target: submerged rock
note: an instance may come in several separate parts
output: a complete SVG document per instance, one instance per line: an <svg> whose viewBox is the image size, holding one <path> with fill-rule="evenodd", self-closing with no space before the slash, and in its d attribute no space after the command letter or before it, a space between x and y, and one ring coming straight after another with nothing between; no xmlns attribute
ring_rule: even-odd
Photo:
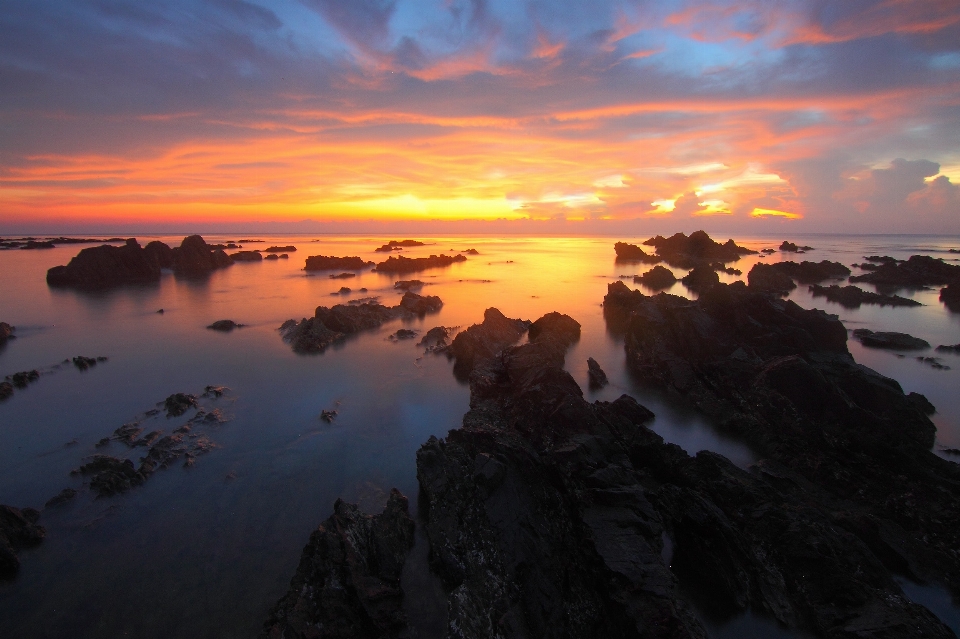
<svg viewBox="0 0 960 639"><path fill-rule="evenodd" d="M93 367L99 363L107 361L108 358L101 356L95 358L82 356L76 356L72 358L73 365L79 370L83 371Z"/></svg>
<svg viewBox="0 0 960 639"><path fill-rule="evenodd" d="M630 262L635 261L643 263L655 264L662 261L660 257L648 254L640 247L636 245L622 242L617 242L614 246L618 262Z"/></svg>
<svg viewBox="0 0 960 639"><path fill-rule="evenodd" d="M396 340L411 339L417 336L417 331L409 329L399 329L390 335L390 339Z"/></svg>
<svg viewBox="0 0 960 639"><path fill-rule="evenodd" d="M218 320L205 328L222 332L229 332L237 328L245 327L245 325L229 320L226 319L222 320Z"/></svg>
<svg viewBox="0 0 960 639"><path fill-rule="evenodd" d="M371 261L365 261L361 258L356 256L347 257L319 256L311 256L306 258L304 270L309 271L337 270L341 271L354 270L361 270L375 264Z"/></svg>
<svg viewBox="0 0 960 639"><path fill-rule="evenodd" d="M853 330L853 335L865 346L876 348L882 348L896 350L920 350L930 348L931 345L925 340L903 333L897 332L875 332L864 328Z"/></svg>
<svg viewBox="0 0 960 639"><path fill-rule="evenodd" d="M105 289L128 284L147 284L159 282L162 267L155 251L147 252L132 237L122 246L105 245L83 249L65 266L56 266L47 271L46 280L49 286L91 290Z"/></svg>
<svg viewBox="0 0 960 639"><path fill-rule="evenodd" d="M26 388L28 384L37 381L39 378L39 372L35 369L30 371L25 371L19 372L7 377L16 388Z"/></svg>
<svg viewBox="0 0 960 639"><path fill-rule="evenodd" d="M137 471L132 461L105 455L94 455L90 461L73 470L70 474L90 475L90 486L99 496L104 497L125 492L136 486L142 485L145 479L143 475Z"/></svg>
<svg viewBox="0 0 960 639"><path fill-rule="evenodd" d="M836 302L847 308L858 308L863 304L869 304L883 306L901 306L910 307L923 306L918 301L893 295L886 295L868 292L856 286L850 285L842 287L835 285L828 287L814 285L809 288L814 297L824 297L830 301Z"/></svg>
<svg viewBox="0 0 960 639"><path fill-rule="evenodd" d="M331 279L347 279L356 277L356 273L346 272L341 273L328 276Z"/></svg>
<svg viewBox="0 0 960 639"><path fill-rule="evenodd" d="M48 500L45 504L45 508L55 507L66 503L76 497L78 493L75 489L69 488L65 488L58 494Z"/></svg>
<svg viewBox="0 0 960 639"><path fill-rule="evenodd" d="M414 541L414 523L408 513L408 499L393 488L383 512L374 516L363 514L355 505L336 500L332 515L311 534L287 593L274 607L261 635L265 639L322 637L334 639L399 638L408 624L402 605L404 593L401 588L401 576L406 556Z"/></svg>
<svg viewBox="0 0 960 639"><path fill-rule="evenodd" d="M12 578L19 570L21 564L15 552L22 548L34 546L40 543L45 535L45 529L37 524L39 517L39 512L31 508L18 509L7 505L0 505L0 579Z"/></svg>
<svg viewBox="0 0 960 639"><path fill-rule="evenodd" d="M374 270L381 273L411 273L436 268L449 266L455 263L467 261L465 256L459 254L455 256L437 255L421 258L407 258L403 256L391 256L385 261L377 264Z"/></svg>
<svg viewBox="0 0 960 639"><path fill-rule="evenodd" d="M662 266L658 265L639 276L634 276L633 281L644 285L651 289L658 290L668 288L678 281L672 271Z"/></svg>

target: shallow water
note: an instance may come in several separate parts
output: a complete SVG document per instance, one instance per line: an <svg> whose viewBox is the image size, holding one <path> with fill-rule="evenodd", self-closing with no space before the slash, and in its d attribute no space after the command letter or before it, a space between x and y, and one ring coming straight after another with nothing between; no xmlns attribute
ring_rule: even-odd
<svg viewBox="0 0 960 639"><path fill-rule="evenodd" d="M16 326L17 337L0 350L0 376L37 368L41 379L0 405L0 503L38 507L65 487L82 488L82 480L68 473L95 451L132 457L143 453L115 443L97 450L93 444L175 392L200 393L207 384L224 384L232 391L209 406L219 406L231 420L209 431L217 447L190 468L170 467L123 496L96 500L85 490L68 505L44 510L41 519L48 536L41 546L21 553L22 569L16 580L0 583L0 636L73 637L226 637L255 635L273 603L285 592L310 531L330 514L336 497L358 502L369 512L379 511L393 485L416 502L415 452L424 440L459 426L470 392L452 376L452 363L442 356L424 355L416 339L396 342L386 339L401 326L423 332L436 325L466 327L481 320L484 308L495 306L508 316L534 320L550 310L569 314L583 325L582 339L567 354L567 367L591 401L631 394L658 414L652 428L691 453L714 449L744 467L756 459L746 446L718 433L701 417L634 383L626 371L622 341L607 329L600 306L608 283L649 267L614 263L613 242L640 238L421 238L431 245L402 251L408 257L477 248L467 262L397 278L366 271L346 281L301 271L306 255L359 255L378 262L386 257L372 250L390 238L350 236L282 236L244 249L293 244L299 249L286 260L237 264L202 281L183 281L166 272L158 286L125 288L96 294L48 289L44 279L47 268L68 262L84 245L69 245L50 250L0 252L0 319ZM421 292L443 298L443 310L419 320L398 320L353 337L317 356L296 355L277 335L283 320L313 315L313 308L373 295L388 306L400 302L393 281L415 277L428 283ZM938 449L960 447L960 399L956 392L960 356L936 353L953 370L936 370L912 358L864 348L852 339L848 346L858 361L900 381L906 391L922 391L937 407ZM939 345L960 343L960 316L947 313L934 291L900 292L927 304L921 308L895 309L865 306L853 311L812 296L802 286L790 296L801 305L839 314L848 326L907 332ZM960 247L960 238L791 236L817 248L806 255L777 254L764 260L838 260L848 265L874 253L902 258L919 253L951 258L946 249ZM596 393L587 389L587 357L598 359L612 383ZM77 355L109 357L109 361L83 372L56 363ZM220 318L247 325L227 335L204 328ZM736 238L750 248L776 247L783 238ZM336 408L339 413L332 425L319 420L320 410ZM167 433L187 420L154 420ZM746 274L758 257L750 255L734 265ZM710 631L726 637L742 619ZM334 294L344 285L367 293ZM690 296L679 282L668 292ZM208 243L239 239L209 235ZM174 246L183 238L159 237Z"/></svg>

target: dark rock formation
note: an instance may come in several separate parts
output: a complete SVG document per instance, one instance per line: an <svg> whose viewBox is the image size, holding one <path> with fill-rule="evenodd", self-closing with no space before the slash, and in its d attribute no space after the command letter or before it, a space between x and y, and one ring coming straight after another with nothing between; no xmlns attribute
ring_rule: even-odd
<svg viewBox="0 0 960 639"><path fill-rule="evenodd" d="M655 264L663 260L655 255L649 255L640 246L622 242L617 242L614 246L618 262L637 262Z"/></svg>
<svg viewBox="0 0 960 639"><path fill-rule="evenodd" d="M48 500L45 504L45 508L55 507L66 503L76 497L78 493L75 489L69 488L65 488L58 494Z"/></svg>
<svg viewBox="0 0 960 639"><path fill-rule="evenodd" d="M167 397L164 401L164 407L168 417L176 417L181 415L193 408L197 408L199 404L195 395L183 393L176 393Z"/></svg>
<svg viewBox="0 0 960 639"><path fill-rule="evenodd" d="M402 608L403 595L400 580L405 558L414 541L414 523L408 513L408 500L393 488L383 513L373 516L365 515L354 505L336 500L333 515L311 534L287 593L275 606L261 636L267 639L304 639L316 637L335 639L399 638L406 627L406 618Z"/></svg>
<svg viewBox="0 0 960 639"><path fill-rule="evenodd" d="M464 251L464 254L469 255L474 255L472 256L480 255L479 251L473 248L471 248Z"/></svg>
<svg viewBox="0 0 960 639"><path fill-rule="evenodd" d="M394 287L395 289L407 291L417 288L421 288L426 284L422 281L417 279L411 280L400 280L394 283Z"/></svg>
<svg viewBox="0 0 960 639"><path fill-rule="evenodd" d="M346 257L339 257L318 255L306 258L305 266L304 270L309 271L338 270L342 271L349 270L361 270L375 264L371 261L365 261L361 258L356 256Z"/></svg>
<svg viewBox="0 0 960 639"><path fill-rule="evenodd" d="M864 328L853 330L853 335L865 346L876 348L882 348L896 350L920 350L930 348L931 345L923 339L917 338L904 333L896 332L875 332Z"/></svg>
<svg viewBox="0 0 960 639"><path fill-rule="evenodd" d="M814 297L824 297L830 301L836 302L847 308L858 308L863 304L869 304L883 306L903 306L910 307L923 306L920 302L911 299L893 295L886 295L868 292L856 286L850 285L842 287L835 285L825 287L818 285L808 287Z"/></svg>
<svg viewBox="0 0 960 639"><path fill-rule="evenodd" d="M350 334L377 327L390 320L399 317L420 315L438 310L442 305L440 298L435 296L421 296L407 291L397 306L387 307L375 302L369 302L353 305L336 305L331 308L320 306L316 308L314 318L305 318L298 322L292 319L285 322L280 328L282 338L289 343L295 352L306 353L316 353L324 351L328 346Z"/></svg>
<svg viewBox="0 0 960 639"><path fill-rule="evenodd" d="M589 385L591 389L598 389L607 385L609 381L605 373L596 360L591 357L587 359L588 367L588 373Z"/></svg>
<svg viewBox="0 0 960 639"><path fill-rule="evenodd" d="M95 358L82 356L75 356L72 360L73 365L79 370L84 371L95 366L99 363L105 362L108 358L101 356Z"/></svg>
<svg viewBox="0 0 960 639"><path fill-rule="evenodd" d="M951 311L956 313L960 313L960 282L956 282L941 289L939 297L940 301Z"/></svg>
<svg viewBox="0 0 960 639"><path fill-rule="evenodd" d="M941 345L937 346L936 350L942 352L951 352L960 353L960 343L955 345Z"/></svg>
<svg viewBox="0 0 960 639"><path fill-rule="evenodd" d="M356 273L346 272L342 272L342 273L330 275L330 279L347 279L356 277Z"/></svg>
<svg viewBox="0 0 960 639"><path fill-rule="evenodd" d="M708 234L701 230L693 233L689 236L679 232L668 239L658 235L645 241L644 245L654 246L659 256L671 266L689 269L711 262L720 262L724 263L738 260L744 255L757 253L755 251L739 246L731 238L725 244L720 244L711 239Z"/></svg>
<svg viewBox="0 0 960 639"><path fill-rule="evenodd" d="M13 385L14 387L22 389L27 387L28 384L37 381L39 378L39 371L35 370L25 371L19 372L7 377Z"/></svg>
<svg viewBox="0 0 960 639"><path fill-rule="evenodd" d="M506 318L497 308L488 308L484 313L484 321L480 324L476 324L457 334L448 350L449 354L456 358L454 372L458 378L465 380L477 361L489 359L508 346L513 344L530 328L531 322L519 319Z"/></svg>
<svg viewBox="0 0 960 639"><path fill-rule="evenodd" d="M392 273L396 274L417 272L434 268L450 266L455 263L462 262L468 259L464 256L459 254L455 256L437 255L433 255L423 258L407 258L403 256L391 256L385 261L377 264L375 271L382 273Z"/></svg>
<svg viewBox="0 0 960 639"><path fill-rule="evenodd" d="M90 487L102 497L123 493L136 486L142 485L145 479L143 475L137 471L132 461L128 459L120 459L105 455L94 455L90 461L73 470L70 474L90 476Z"/></svg>
<svg viewBox="0 0 960 639"><path fill-rule="evenodd" d="M14 337L13 333L16 328L4 322L0 322L0 346L4 345L8 340Z"/></svg>
<svg viewBox="0 0 960 639"><path fill-rule="evenodd" d="M229 332L237 328L241 328L245 325L237 323L232 320L223 319L225 320L218 320L205 328L222 332Z"/></svg>
<svg viewBox="0 0 960 639"><path fill-rule="evenodd" d="M5 579L15 576L19 570L20 562L16 554L17 549L38 545L46 535L43 527L38 525L39 512L31 508L18 509L7 505L0 505L0 577Z"/></svg>
<svg viewBox="0 0 960 639"><path fill-rule="evenodd" d="M408 247L425 246L423 242L412 240L405 240L399 241L393 240L375 249L375 252L390 252L396 250L402 250L403 247Z"/></svg>
<svg viewBox="0 0 960 639"><path fill-rule="evenodd" d="M233 263L228 255L222 249L214 249L207 244L200 235L194 235L184 238L179 247L174 249L173 262L173 270L178 275L188 277L201 277L207 275L215 270L229 266Z"/></svg>
<svg viewBox="0 0 960 639"><path fill-rule="evenodd" d="M839 263L825 260L818 263L806 261L799 263L789 261L770 264L756 264L748 274L749 287L777 294L784 295L796 287L794 280L802 284L816 284L829 279L843 279L852 272L847 267Z"/></svg>
<svg viewBox="0 0 960 639"><path fill-rule="evenodd" d="M575 320L567 315L556 312L552 312L543 316L531 324L528 329L528 336L530 340L536 340L543 334L549 334L556 338L561 339L569 345L579 341L581 334L581 325Z"/></svg>
<svg viewBox="0 0 960 639"><path fill-rule="evenodd" d="M14 389L13 385L9 382L0 382L0 401L6 400L13 395Z"/></svg>
<svg viewBox="0 0 960 639"><path fill-rule="evenodd" d="M671 286L678 281L673 272L662 266L658 265L639 276L634 276L633 282L642 284L647 287L656 290L667 288Z"/></svg>
<svg viewBox="0 0 960 639"><path fill-rule="evenodd" d="M150 263L155 265L160 268L172 268L174 261L174 249L162 242L155 240L148 243L143 249L146 258Z"/></svg>
<svg viewBox="0 0 960 639"><path fill-rule="evenodd" d="M264 259L264 260L269 261L276 261L280 259L282 257L286 255L286 254L279 255L275 254L268 254Z"/></svg>
<svg viewBox="0 0 960 639"><path fill-rule="evenodd" d="M93 290L103 289L130 284L147 284L159 282L161 272L161 267L155 252L147 253L134 239L130 239L121 247L105 245L83 249L65 266L57 266L48 270L46 279L49 286Z"/></svg>
<svg viewBox="0 0 960 639"><path fill-rule="evenodd" d="M296 247L291 245L285 246L272 246L264 250L264 252L269 253L289 253L298 251Z"/></svg>
<svg viewBox="0 0 960 639"><path fill-rule="evenodd" d="M880 267L863 275L851 277L850 282L863 282L876 285L879 289L894 290L905 288L912 288L917 289L935 285L939 286L955 283L960 283L960 265L949 265L941 259L920 255L915 255L904 261L897 261L890 258L876 258L882 261Z"/></svg>
<svg viewBox="0 0 960 639"><path fill-rule="evenodd" d="M785 272L783 268L777 268L778 264L767 264L757 263L752 267L747 276L749 287L757 290L784 296L786 295L797 286L792 277Z"/></svg>
<svg viewBox="0 0 960 639"><path fill-rule="evenodd" d="M263 260L263 257L261 253L257 251L241 251L229 255L230 259L235 262L259 262Z"/></svg>
<svg viewBox="0 0 960 639"><path fill-rule="evenodd" d="M798 246L798 245L788 241L783 241L779 248L780 251L787 252L800 253L812 250L815 248L808 246Z"/></svg>
<svg viewBox="0 0 960 639"><path fill-rule="evenodd" d="M429 330L417 344L417 346L421 346L425 348L426 352L439 352L445 349L449 344L448 340L455 329L451 327L437 326Z"/></svg>
<svg viewBox="0 0 960 639"><path fill-rule="evenodd" d="M22 250L47 249L55 248L55 244L51 241L35 241L31 240L26 242L18 248Z"/></svg>
<svg viewBox="0 0 960 639"><path fill-rule="evenodd" d="M714 270L707 266L698 266L694 268L685 276L680 280L687 288L696 292L700 293L720 283L719 276Z"/></svg>
<svg viewBox="0 0 960 639"><path fill-rule="evenodd" d="M335 419L338 414L338 410L332 410L323 409L321 412L320 419L326 423L332 423Z"/></svg>
<svg viewBox="0 0 960 639"><path fill-rule="evenodd" d="M409 329L404 329L400 328L389 337L394 340L412 339L417 336L417 331Z"/></svg>
<svg viewBox="0 0 960 639"><path fill-rule="evenodd" d="M332 294L337 295L343 295L348 294L352 292L352 289L349 287L343 286L336 292Z"/></svg>

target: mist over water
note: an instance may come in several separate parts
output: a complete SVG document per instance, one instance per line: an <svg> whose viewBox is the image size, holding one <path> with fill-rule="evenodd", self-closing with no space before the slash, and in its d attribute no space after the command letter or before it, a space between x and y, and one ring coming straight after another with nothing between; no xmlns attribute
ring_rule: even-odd
<svg viewBox="0 0 960 639"><path fill-rule="evenodd" d="M234 264L201 280L183 280L165 272L159 285L89 293L47 288L46 269L69 261L86 244L0 254L0 320L16 326L16 337L0 349L0 377L24 370L40 369L40 379L0 404L0 503L39 508L66 486L81 490L76 500L41 513L48 536L38 548L22 551L19 577L0 583L0 636L167 637L227 637L256 635L271 606L285 592L311 530L328 517L338 496L377 513L394 485L417 505L415 452L430 435L445 436L469 408L469 388L456 380L447 357L425 354L416 339L393 341L387 337L401 327L424 333L435 325L466 327L482 320L484 308L497 307L507 316L533 320L550 311L566 313L582 324L582 339L567 352L566 366L590 400L611 400L626 392L657 413L652 429L692 454L704 449L720 452L742 467L756 461L754 453L678 403L636 383L626 369L622 338L605 323L601 304L609 282L646 271L650 266L615 262L614 241L640 242L647 238L417 237L429 245L403 250L410 257L478 250L464 263L397 277L365 270L348 279L330 279L332 272L304 273L304 259L310 255L359 256L379 263L387 256L373 250L391 238L350 236L282 236L243 246L246 250L293 244L299 249L284 260ZM96 499L70 471L95 452L138 459L145 451L113 442L99 449L94 444L176 392L199 394L210 384L228 386L231 392L210 402L230 420L207 431L217 447L185 469L178 462L122 496ZM421 294L441 297L443 310L421 318L396 320L353 336L317 355L295 355L276 330L286 320L312 316L315 308L372 296L389 307L399 303L398 278L425 281ZM851 338L847 345L857 361L928 397L937 408L937 452L960 447L959 355L932 351L906 355L866 348ZM816 247L807 254L750 255L730 265L744 272L741 277L721 274L722 282L742 279L757 260L862 262L865 255L957 257L960 239L899 236L797 236L785 238L735 238L739 244L758 250L791 239ZM936 345L960 343L960 315L949 313L938 300L938 290L898 292L925 304L919 308L844 307L811 295L803 284L789 296L801 306L838 314L848 327L909 333ZM612 383L597 392L587 388L587 357L598 360ZM78 355L110 358L85 372L59 363ZM157 419L146 425L170 433L191 416ZM226 335L204 328L222 318L246 325ZM740 619L710 629L719 636L735 636L747 622ZM916 360L916 355L938 357L947 371ZM142 245L155 238L177 246L183 237L138 237ZM332 424L319 419L323 409L339 411ZM681 283L666 292L695 298ZM241 239L208 235L209 243Z"/></svg>

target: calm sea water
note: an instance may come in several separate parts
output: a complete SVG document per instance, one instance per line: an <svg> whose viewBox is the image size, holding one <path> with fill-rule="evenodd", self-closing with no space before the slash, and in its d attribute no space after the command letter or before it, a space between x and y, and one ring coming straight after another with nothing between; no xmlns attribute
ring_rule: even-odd
<svg viewBox="0 0 960 639"><path fill-rule="evenodd" d="M66 486L82 491L71 503L41 513L48 537L38 548L21 552L22 570L16 579L0 583L0 636L63 637L232 637L256 635L272 604L285 592L310 531L330 514L336 497L359 502L367 512L378 512L393 485L416 502L415 451L430 435L444 436L468 410L469 388L455 380L446 357L427 355L410 340L395 342L387 338L401 326L423 332L437 325L465 327L482 320L483 309L494 305L508 316L534 320L550 310L569 314L583 325L582 339L567 354L567 367L592 401L631 393L658 414L652 428L691 453L714 449L744 467L755 460L747 446L718 434L705 420L632 383L626 369L622 342L604 324L601 303L609 282L649 267L614 263L613 242L637 238L420 237L429 245L402 251L409 257L477 248L467 262L404 277L426 281L423 293L442 297L443 311L421 319L396 321L351 338L317 356L296 355L276 331L285 319L312 316L315 307L372 296L388 306L400 302L394 277L366 271L349 280L301 271L307 255L359 255L378 262L386 257L373 249L391 238L351 236L281 236L245 248L295 244L289 260L237 264L202 281L185 281L165 272L159 285L90 293L48 289L45 270L69 261L84 245L0 253L0 320L15 325L17 338L0 351L0 376L31 369L41 369L41 379L0 405L0 503L39 508ZM96 451L136 459L143 451L114 443L100 450L94 444L175 392L200 394L208 383L232 389L215 403L230 420L208 431L217 448L186 469L175 464L124 495L97 500L70 471ZM913 358L864 348L851 339L849 347L857 361L898 380L906 391L921 391L938 407L936 451L960 447L960 356L929 352L952 370L938 370ZM924 307L899 309L865 306L853 311L814 297L802 286L790 296L802 306L838 314L848 327L907 332L937 345L960 343L960 318L939 304L937 291L901 292L922 302ZM803 256L776 253L764 261L812 259L855 263L865 255L958 257L947 250L960 247L960 238L901 236L793 236L817 249ZM750 628L764 636L789 636L757 619L741 618L709 628L715 637L736 636ZM587 357L598 359L612 383L597 393L587 390ZM109 357L108 361L84 372L57 363L77 355ZM227 335L204 328L220 318L247 325ZM783 238L735 238L753 249L777 246ZM190 416L158 420L146 426L170 432ZM336 408L340 414L331 425L319 420L321 410ZM734 265L746 274L758 257L750 255ZM142 244L157 238L177 246L182 237L138 237ZM679 282L668 293L692 296ZM336 294L342 285L367 293ZM209 235L211 243L241 238Z"/></svg>

